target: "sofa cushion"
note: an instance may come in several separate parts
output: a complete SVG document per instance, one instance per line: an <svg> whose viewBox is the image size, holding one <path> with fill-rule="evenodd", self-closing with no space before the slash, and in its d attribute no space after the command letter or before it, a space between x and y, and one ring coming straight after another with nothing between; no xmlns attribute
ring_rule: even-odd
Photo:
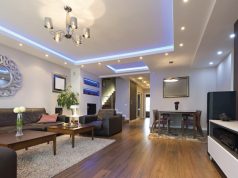
<svg viewBox="0 0 238 178"><path fill-rule="evenodd" d="M0 134L7 133L17 132L16 131L16 126L3 126L5 127L0 127Z"/></svg>
<svg viewBox="0 0 238 178"><path fill-rule="evenodd" d="M62 122L57 122L53 123L35 123L24 125L23 130L30 130L43 131L47 131L47 128L50 126L62 125L64 123ZM23 133L24 135L24 132Z"/></svg>
<svg viewBox="0 0 238 178"><path fill-rule="evenodd" d="M100 120L96 121L94 121L89 124L92 124L93 125L95 129L102 129L103 128L102 121Z"/></svg>
<svg viewBox="0 0 238 178"><path fill-rule="evenodd" d="M13 112L13 108L8 108L10 109L0 109L0 127L8 126L12 126L16 125L16 120L17 114Z"/></svg>
<svg viewBox="0 0 238 178"><path fill-rule="evenodd" d="M98 119L101 119L99 120L105 119L111 117L115 115L115 110L113 109L100 109L98 113Z"/></svg>
<svg viewBox="0 0 238 178"><path fill-rule="evenodd" d="M46 112L45 108L28 108L27 107L26 112L23 113L23 120L24 124L34 123L38 122L43 114L46 114Z"/></svg>
<svg viewBox="0 0 238 178"><path fill-rule="evenodd" d="M52 123L56 122L58 114L54 114L50 115L43 114L39 121L37 122L40 123Z"/></svg>

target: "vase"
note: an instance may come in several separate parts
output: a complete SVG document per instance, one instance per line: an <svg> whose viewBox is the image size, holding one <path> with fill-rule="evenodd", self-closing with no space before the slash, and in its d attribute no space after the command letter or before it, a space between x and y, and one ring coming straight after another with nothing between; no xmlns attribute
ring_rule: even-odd
<svg viewBox="0 0 238 178"><path fill-rule="evenodd" d="M23 135L22 129L23 127L23 122L22 113L18 113L17 115L16 126L17 131L16 136L18 137Z"/></svg>

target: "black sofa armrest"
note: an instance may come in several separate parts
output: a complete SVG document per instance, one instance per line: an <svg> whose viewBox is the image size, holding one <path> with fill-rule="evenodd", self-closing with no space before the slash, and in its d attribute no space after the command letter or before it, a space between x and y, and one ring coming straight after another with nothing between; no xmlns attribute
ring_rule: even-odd
<svg viewBox="0 0 238 178"><path fill-rule="evenodd" d="M79 117L79 121L81 124L85 124L90 123L94 121L97 121L98 119L97 115L87 115Z"/></svg>
<svg viewBox="0 0 238 178"><path fill-rule="evenodd" d="M70 118L64 115L58 115L57 120L58 122L62 122L69 123Z"/></svg>
<svg viewBox="0 0 238 178"><path fill-rule="evenodd" d="M109 118L107 118L102 120L102 127L104 131L105 135L110 136L114 134L122 131L122 117L118 116L113 116Z"/></svg>
<svg viewBox="0 0 238 178"><path fill-rule="evenodd" d="M17 176L17 156L16 152L8 148L0 147L0 175L5 178L16 178Z"/></svg>

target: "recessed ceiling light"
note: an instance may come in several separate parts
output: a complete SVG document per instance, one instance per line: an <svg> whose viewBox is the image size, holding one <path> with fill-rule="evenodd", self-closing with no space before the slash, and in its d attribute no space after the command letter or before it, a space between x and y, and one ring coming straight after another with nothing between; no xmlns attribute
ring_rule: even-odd
<svg viewBox="0 0 238 178"><path fill-rule="evenodd" d="M101 65L101 62L99 62L98 65Z"/></svg>
<svg viewBox="0 0 238 178"><path fill-rule="evenodd" d="M138 58L141 60L144 58L141 56Z"/></svg>
<svg viewBox="0 0 238 178"><path fill-rule="evenodd" d="M49 57L49 55L47 54L45 54L45 57Z"/></svg>
<svg viewBox="0 0 238 178"><path fill-rule="evenodd" d="M120 60L116 61L119 63L120 63Z"/></svg>
<svg viewBox="0 0 238 178"><path fill-rule="evenodd" d="M144 79L142 77L138 77L139 81L140 80Z"/></svg>
<svg viewBox="0 0 238 178"><path fill-rule="evenodd" d="M235 33L233 33L228 36L232 39L235 38L236 34L235 36Z"/></svg>
<svg viewBox="0 0 238 178"><path fill-rule="evenodd" d="M84 68L84 65L81 65L81 68Z"/></svg>
<svg viewBox="0 0 238 178"><path fill-rule="evenodd" d="M209 62L209 65L213 65L214 63L213 62Z"/></svg>
<svg viewBox="0 0 238 178"><path fill-rule="evenodd" d="M187 3L189 1L187 0L183 0L184 3Z"/></svg>
<svg viewBox="0 0 238 178"><path fill-rule="evenodd" d="M218 50L217 55L222 55L223 53L223 51L219 51Z"/></svg>
<svg viewBox="0 0 238 178"><path fill-rule="evenodd" d="M185 26L182 26L181 29L181 31L184 31L186 29Z"/></svg>
<svg viewBox="0 0 238 178"><path fill-rule="evenodd" d="M173 61L169 61L169 64L173 64L174 62Z"/></svg>
<svg viewBox="0 0 238 178"><path fill-rule="evenodd" d="M182 43L180 43L179 46L182 47L185 45Z"/></svg>
<svg viewBox="0 0 238 178"><path fill-rule="evenodd" d="M170 54L166 53L165 52L165 56L168 56Z"/></svg>
<svg viewBox="0 0 238 178"><path fill-rule="evenodd" d="M64 62L65 65L67 65L67 62Z"/></svg>
<svg viewBox="0 0 238 178"><path fill-rule="evenodd" d="M19 46L22 47L24 45L21 43L19 43Z"/></svg>

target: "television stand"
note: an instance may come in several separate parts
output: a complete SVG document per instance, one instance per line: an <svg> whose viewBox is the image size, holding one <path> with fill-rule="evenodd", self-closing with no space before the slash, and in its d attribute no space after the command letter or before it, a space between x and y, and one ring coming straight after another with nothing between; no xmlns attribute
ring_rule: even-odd
<svg viewBox="0 0 238 178"><path fill-rule="evenodd" d="M232 178L237 178L238 164L238 121L228 121L214 120L210 120L209 124L209 128L210 134L208 137L208 152L210 156L210 159L215 161L220 168L227 177Z"/></svg>

